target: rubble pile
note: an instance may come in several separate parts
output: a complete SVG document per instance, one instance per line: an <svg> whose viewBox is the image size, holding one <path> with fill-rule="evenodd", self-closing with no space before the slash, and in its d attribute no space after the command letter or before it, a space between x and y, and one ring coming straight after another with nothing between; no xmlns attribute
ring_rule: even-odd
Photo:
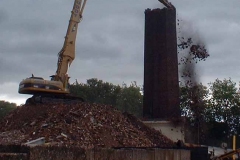
<svg viewBox="0 0 240 160"><path fill-rule="evenodd" d="M41 137L45 137L45 142L54 145L77 146L83 148L108 147L173 147L174 143L159 132L146 126L139 120L133 116L127 113L123 114L121 112L110 106L105 105L93 104L82 102L83 103L69 104L50 104L26 105L19 107L3 119L0 124L0 144L20 143L24 143ZM13 135L15 135L13 139Z"/></svg>
<svg viewBox="0 0 240 160"><path fill-rule="evenodd" d="M11 130L13 131L0 132L0 144L3 145L10 143L8 142L15 144L20 144L25 138L24 134L21 131L17 130Z"/></svg>

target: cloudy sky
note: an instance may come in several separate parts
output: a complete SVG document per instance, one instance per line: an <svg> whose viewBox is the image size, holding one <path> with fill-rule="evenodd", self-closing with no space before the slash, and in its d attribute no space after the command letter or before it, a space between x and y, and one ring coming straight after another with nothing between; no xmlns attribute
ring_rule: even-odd
<svg viewBox="0 0 240 160"><path fill-rule="evenodd" d="M132 81L137 81L138 85L143 85L143 55L144 33L144 10L148 8L164 8L157 0L88 0L83 16L85 16L79 26L79 31L77 36L76 57L69 71L70 79L73 84L76 78L80 82L86 83L86 79L96 78L116 84L120 84L124 82L128 84ZM36 76L40 76L46 79L56 71L57 55L63 44L73 3L73 0L0 0L0 60L0 100L5 100L19 104L24 103L28 95L22 95L18 94L18 85L21 80L34 74ZM205 43L210 55L210 57L204 62L199 63L196 67L200 76L200 81L206 84L213 81L217 78L222 79L231 77L237 84L240 79L240 45L239 41L240 31L240 0L234 0L229 1L223 0L171 0L177 9L178 18L182 20L181 29L186 34L193 35L199 38Z"/></svg>

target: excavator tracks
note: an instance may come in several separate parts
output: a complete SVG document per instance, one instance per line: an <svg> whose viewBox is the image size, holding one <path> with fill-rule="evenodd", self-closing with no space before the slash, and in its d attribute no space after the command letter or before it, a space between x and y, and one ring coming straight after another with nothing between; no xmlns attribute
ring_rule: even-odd
<svg viewBox="0 0 240 160"><path fill-rule="evenodd" d="M84 102L84 99L80 97L72 95L66 94L68 95L64 94L41 94L37 95L34 95L30 98L27 99L25 104L27 105L40 104L58 103L62 103L66 104L73 103Z"/></svg>

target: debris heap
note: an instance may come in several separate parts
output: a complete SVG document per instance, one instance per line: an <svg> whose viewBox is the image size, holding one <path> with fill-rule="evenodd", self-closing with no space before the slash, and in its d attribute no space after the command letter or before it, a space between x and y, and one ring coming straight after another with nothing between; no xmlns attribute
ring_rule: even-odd
<svg viewBox="0 0 240 160"><path fill-rule="evenodd" d="M135 117L127 113L122 114L122 113L111 106L96 104L91 104L83 102L82 103L72 104L51 104L25 105L19 107L3 119L0 124L0 144L17 144L24 143L44 136L47 143L51 145L78 146L86 149L90 148L105 147L173 147L174 143L169 139L162 135L160 132L148 127Z"/></svg>

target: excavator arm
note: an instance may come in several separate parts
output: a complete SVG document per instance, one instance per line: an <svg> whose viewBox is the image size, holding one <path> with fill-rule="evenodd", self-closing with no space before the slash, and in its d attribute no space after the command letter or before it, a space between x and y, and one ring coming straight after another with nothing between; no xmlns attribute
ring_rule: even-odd
<svg viewBox="0 0 240 160"><path fill-rule="evenodd" d="M71 11L71 16L66 34L64 43L62 48L58 54L58 58L56 74L52 77L54 77L53 80L56 81L60 81L64 84L62 85L67 85L69 77L68 77L67 73L68 69L75 57L75 46L77 31L79 22L82 20L82 14L86 4L87 0L75 0L72 12Z"/></svg>
<svg viewBox="0 0 240 160"><path fill-rule="evenodd" d="M171 9L175 9L175 7L169 2L167 1L169 0L157 0L160 2L166 6L166 7Z"/></svg>

